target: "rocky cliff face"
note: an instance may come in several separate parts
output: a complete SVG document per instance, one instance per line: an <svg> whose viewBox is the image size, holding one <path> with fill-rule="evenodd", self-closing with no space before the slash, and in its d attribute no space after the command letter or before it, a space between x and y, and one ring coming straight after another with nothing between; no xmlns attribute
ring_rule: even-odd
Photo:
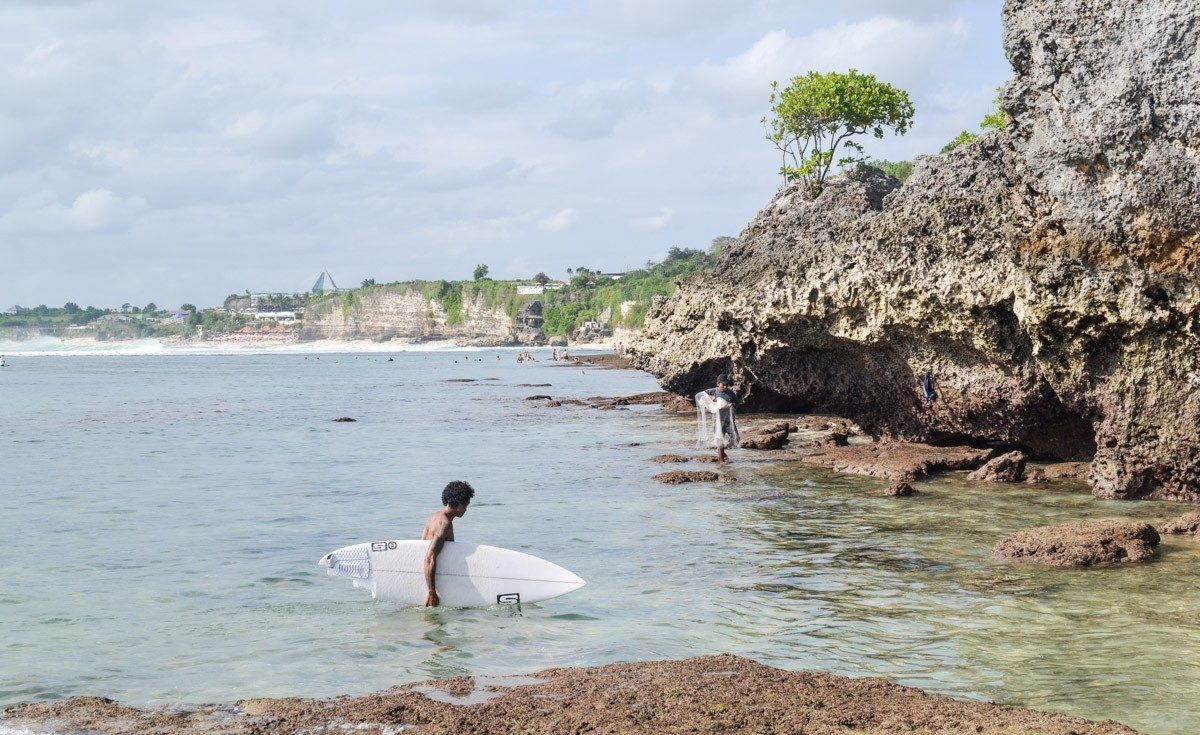
<svg viewBox="0 0 1200 735"><path fill-rule="evenodd" d="M482 297L465 300L461 307L461 318L451 325L449 315L441 303L413 290L396 291L389 288L378 288L347 294L339 294L308 308L301 336L303 340L326 339L360 340L449 341L465 345L492 346L545 343L541 328L541 302L526 302L515 317L505 312L503 305L487 306Z"/></svg>
<svg viewBox="0 0 1200 735"><path fill-rule="evenodd" d="M716 374L727 370L748 386L748 404L761 409L816 410L850 416L878 437L934 441L985 440L1018 444L1066 459L1093 455L1093 490L1099 497L1200 500L1200 101L1200 7L1192 0L1009 0L1004 7L1005 48L1016 73L1004 96L1010 127L947 154L921 159L905 186L871 169L855 169L810 202L788 186L749 224L712 275L686 283L650 311L643 339L632 347L635 362L659 376L665 387L686 394L709 385ZM925 403L919 382L931 370L940 399Z"/></svg>

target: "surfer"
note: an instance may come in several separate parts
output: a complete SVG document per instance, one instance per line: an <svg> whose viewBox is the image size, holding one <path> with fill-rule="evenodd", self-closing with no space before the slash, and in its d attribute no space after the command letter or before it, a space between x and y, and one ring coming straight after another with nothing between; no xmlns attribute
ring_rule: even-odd
<svg viewBox="0 0 1200 735"><path fill-rule="evenodd" d="M699 441L716 449L718 462L724 465L727 461L726 449L737 446L740 439L735 420L735 409L739 400L736 393L731 389L725 376L721 375L717 379L715 388L707 389L697 396L698 415L700 420ZM714 431L710 433L707 429L707 413L713 409L709 406L716 406ZM710 405L702 405L701 396L705 396Z"/></svg>
<svg viewBox="0 0 1200 735"><path fill-rule="evenodd" d="M421 540L431 541L425 556L423 568L427 589L424 605L428 607L437 607L440 602L435 586L435 578L437 559L445 543L454 541L453 520L464 515L476 491L465 481L456 480L447 484L442 492L443 508L433 513L428 520L421 534Z"/></svg>

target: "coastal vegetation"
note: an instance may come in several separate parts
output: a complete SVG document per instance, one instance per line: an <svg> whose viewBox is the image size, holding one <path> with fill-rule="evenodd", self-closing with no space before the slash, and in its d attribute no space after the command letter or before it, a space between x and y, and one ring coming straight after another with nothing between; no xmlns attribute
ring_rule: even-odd
<svg viewBox="0 0 1200 735"><path fill-rule="evenodd" d="M946 153L964 144L969 143L988 131L1003 131L1007 129L1007 115L1002 106L1003 101L1002 97L1003 87L998 87L991 111L985 115L979 126L983 133L972 133L964 129L941 149L940 153Z"/></svg>
<svg viewBox="0 0 1200 735"><path fill-rule="evenodd" d="M851 68L847 73L811 71L805 75L794 77L785 88L773 81L770 94L771 114L761 119L769 139L782 154L780 172L786 182L800 181L811 197L818 196L834 168L866 160L862 145L856 139L868 135L882 139L888 130L903 136L911 125L916 110L906 91Z"/></svg>
<svg viewBox="0 0 1200 735"><path fill-rule="evenodd" d="M707 250L672 247L662 261L649 261L642 267L614 277L588 267L568 268L569 281L555 283L544 271L524 280L497 280L487 276L487 265L476 266L472 280L411 280L380 283L368 278L361 287L347 291L313 295L308 302L309 309L318 314L339 307L345 316L371 300L371 295L386 291L398 294L414 293L443 309L448 327L463 324L467 304L474 304L487 310L501 310L515 321L524 305L537 301L542 302L543 330L547 336L567 336L588 322L596 322L609 329L640 329L653 297L672 295L679 279L711 269L721 252L734 238L720 237L715 239ZM543 292L530 291L530 286L539 286Z"/></svg>

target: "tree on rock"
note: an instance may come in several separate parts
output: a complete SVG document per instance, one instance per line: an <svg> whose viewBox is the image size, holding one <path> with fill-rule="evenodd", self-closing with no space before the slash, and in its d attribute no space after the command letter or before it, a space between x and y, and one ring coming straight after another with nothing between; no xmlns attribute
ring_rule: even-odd
<svg viewBox="0 0 1200 735"><path fill-rule="evenodd" d="M490 268L484 264L478 264L475 268L473 274L473 279L477 281L487 277Z"/></svg>
<svg viewBox="0 0 1200 735"><path fill-rule="evenodd" d="M781 89L778 82L772 82L771 116L762 118L769 139L782 153L780 172L785 181L802 181L811 197L819 194L834 165L843 165L864 159L862 145L854 139L865 135L882 138L888 129L899 135L905 134L911 125L915 109L907 93L870 75L852 69L845 73L832 72L826 73L813 72L793 78L787 86ZM838 156L840 151L854 154Z"/></svg>

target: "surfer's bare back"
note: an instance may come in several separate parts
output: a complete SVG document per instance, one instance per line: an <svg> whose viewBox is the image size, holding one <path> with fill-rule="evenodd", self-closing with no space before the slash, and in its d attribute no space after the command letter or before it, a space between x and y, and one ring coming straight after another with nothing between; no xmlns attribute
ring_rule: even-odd
<svg viewBox="0 0 1200 735"><path fill-rule="evenodd" d="M469 484L463 481L451 481L442 491L443 508L432 514L428 520L422 532L421 539L432 541L425 556L423 569L427 587L425 607L437 607L440 602L435 586L435 578L437 559L446 541L454 541L453 519L462 517L466 512L475 492Z"/></svg>

